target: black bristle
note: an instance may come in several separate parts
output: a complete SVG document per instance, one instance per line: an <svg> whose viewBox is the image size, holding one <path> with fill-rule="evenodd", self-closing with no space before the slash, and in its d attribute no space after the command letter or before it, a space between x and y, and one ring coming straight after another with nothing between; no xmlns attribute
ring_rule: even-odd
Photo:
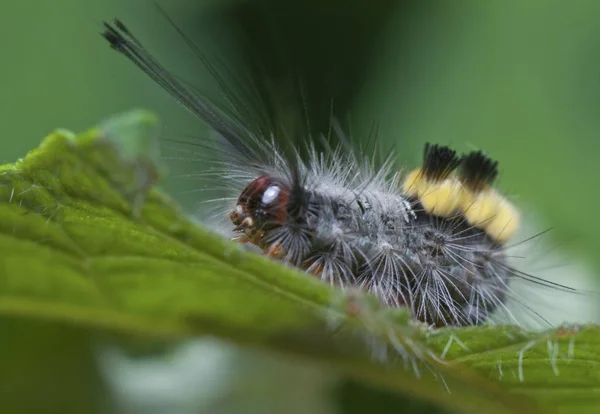
<svg viewBox="0 0 600 414"><path fill-rule="evenodd" d="M481 189L487 185L491 185L498 175L498 162L491 159L481 151L474 151L468 154L467 154L462 157L460 172L460 178L466 186L476 191Z"/></svg>
<svg viewBox="0 0 600 414"><path fill-rule="evenodd" d="M114 28L107 23L105 21L104 26L105 26L105 30L102 34L103 37L110 43L113 48L118 46L121 42L122 37L118 34Z"/></svg>
<svg viewBox="0 0 600 414"><path fill-rule="evenodd" d="M105 29L102 35L111 45L111 47L118 50L123 48L123 46L127 44L127 39L123 36L128 34L126 27L119 21L115 19L113 26L106 22L104 22Z"/></svg>
<svg viewBox="0 0 600 414"><path fill-rule="evenodd" d="M431 181L439 181L448 177L453 170L459 165L461 161L456 152L447 146L433 145L426 142L424 151L423 168L423 172L426 178Z"/></svg>
<svg viewBox="0 0 600 414"><path fill-rule="evenodd" d="M248 133L245 127L236 122L234 116L227 118L222 109L212 101L202 94L197 92L160 64L155 58L120 20L115 19L112 24L104 22L103 38L107 40L112 48L127 58L170 94L191 112L205 122L216 132L225 138L235 146L241 148L245 153L253 151L244 137Z"/></svg>

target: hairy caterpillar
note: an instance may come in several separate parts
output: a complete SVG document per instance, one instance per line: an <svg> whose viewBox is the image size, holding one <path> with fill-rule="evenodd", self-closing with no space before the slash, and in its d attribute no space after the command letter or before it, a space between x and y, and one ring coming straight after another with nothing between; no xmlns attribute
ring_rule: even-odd
<svg viewBox="0 0 600 414"><path fill-rule="evenodd" d="M105 24L104 36L115 50L123 54L191 111L203 120L224 140L226 159L215 162L222 167L220 175L236 193L228 210L233 238L256 247L271 257L302 269L328 283L342 287L355 286L375 294L388 306L408 306L418 320L437 326L482 324L492 312L505 310L505 298L514 295L509 285L512 279L520 279L547 286L570 290L510 267L505 252L506 245L518 227L519 215L515 207L493 189L492 184L498 172L496 162L480 152L459 155L450 148L434 145L425 147L422 167L403 177L389 161L378 165L368 157L359 156L342 145L319 150L309 142L306 156L298 149L290 154L278 149L270 137L277 132L255 128L244 120L245 105L230 95L228 108L219 107L183 83L160 64L120 21L115 21L114 25Z"/></svg>

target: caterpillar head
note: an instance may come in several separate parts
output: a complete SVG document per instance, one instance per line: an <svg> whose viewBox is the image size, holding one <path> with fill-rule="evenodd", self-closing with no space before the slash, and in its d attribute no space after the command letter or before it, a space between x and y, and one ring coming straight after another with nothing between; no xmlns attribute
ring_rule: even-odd
<svg viewBox="0 0 600 414"><path fill-rule="evenodd" d="M254 241L257 245L264 232L282 225L285 221L287 216L287 207L289 196L289 189L281 180L271 176L264 175L255 179L243 190L238 199L235 208L230 214L230 218L236 227L235 231L244 234L249 240Z"/></svg>

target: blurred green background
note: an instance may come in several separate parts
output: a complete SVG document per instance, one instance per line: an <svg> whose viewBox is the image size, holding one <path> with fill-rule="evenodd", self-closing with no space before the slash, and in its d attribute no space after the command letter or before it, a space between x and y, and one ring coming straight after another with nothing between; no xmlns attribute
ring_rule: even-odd
<svg viewBox="0 0 600 414"><path fill-rule="evenodd" d="M600 2L592 0L560 1L406 1L310 0L301 2L266 0L165 0L159 2L202 50L255 80L272 100L272 114L293 127L303 128L295 114L299 107L294 80L300 76L313 132L325 129L331 112L345 120L355 138L366 137L375 124L383 144L397 147L401 164L418 165L424 141L450 144L460 151L483 148L501 163L500 187L524 209L525 237L552 226L553 230L535 243L538 268L551 268L555 281L589 287L600 266L600 223L594 215L600 202L598 155L600 151ZM287 412L342 413L396 411L399 399L336 380L316 367L239 350L215 341L181 345L166 356L130 360L105 344L109 341L66 327L2 319L0 329L0 405L4 412L23 413L268 413ZM109 115L135 107L147 107L162 116L165 137L191 134L201 139L210 133L123 57L111 51L99 34L103 20L119 17L173 70L202 90L218 93L207 71L150 1L85 0L5 0L0 7L0 45L2 50L0 108L0 162L12 162L37 145L42 137L58 126L81 131ZM199 193L188 192L198 183L179 177L194 172L197 166L172 163L173 174L164 187L193 210ZM572 317L565 309L581 298L568 297L554 319L597 319L587 307ZM423 406L412 411L435 412L434 408ZM244 67L249 55L256 65ZM552 266L557 261L571 266Z"/></svg>

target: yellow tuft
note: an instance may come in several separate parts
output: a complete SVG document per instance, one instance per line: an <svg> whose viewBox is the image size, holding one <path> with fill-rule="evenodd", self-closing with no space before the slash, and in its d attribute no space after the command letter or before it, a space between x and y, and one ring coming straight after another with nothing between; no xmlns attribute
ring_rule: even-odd
<svg viewBox="0 0 600 414"><path fill-rule="evenodd" d="M420 195L420 201L424 209L431 214L442 217L450 217L456 212L459 206L461 199L462 188L459 182L454 179L447 179L439 183L429 183Z"/></svg>
<svg viewBox="0 0 600 414"><path fill-rule="evenodd" d="M499 205L496 214L492 220L485 226L485 230L488 235L500 243L504 243L514 236L520 225L520 215L516 207L504 199Z"/></svg>
<svg viewBox="0 0 600 414"><path fill-rule="evenodd" d="M412 197L418 197L418 196L422 190L422 187L427 184L421 169L415 169L408 174L405 179L403 185L403 190L406 195Z"/></svg>
<svg viewBox="0 0 600 414"><path fill-rule="evenodd" d="M461 198L461 209L467 221L474 226L481 228L486 228L497 214L501 200L497 193L491 189L475 194L466 192L466 195Z"/></svg>

